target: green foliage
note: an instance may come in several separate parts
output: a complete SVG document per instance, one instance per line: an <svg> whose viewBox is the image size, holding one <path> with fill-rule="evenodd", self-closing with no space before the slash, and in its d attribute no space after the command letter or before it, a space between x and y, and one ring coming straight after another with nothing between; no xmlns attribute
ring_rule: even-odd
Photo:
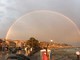
<svg viewBox="0 0 80 60"><path fill-rule="evenodd" d="M31 37L27 42L26 46L30 46L28 47L32 48L32 50L30 54L31 55L35 53L40 50L40 44L38 40L33 37Z"/></svg>
<svg viewBox="0 0 80 60"><path fill-rule="evenodd" d="M32 37L27 41L27 45L29 45L31 47L35 47L39 46L39 41Z"/></svg>

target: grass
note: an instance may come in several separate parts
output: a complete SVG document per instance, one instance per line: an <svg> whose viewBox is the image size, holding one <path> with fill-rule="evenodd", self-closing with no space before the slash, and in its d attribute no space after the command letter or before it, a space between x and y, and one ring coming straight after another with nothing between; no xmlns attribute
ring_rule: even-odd
<svg viewBox="0 0 80 60"><path fill-rule="evenodd" d="M63 48L61 49L52 49L52 53L54 57L54 60L76 60L77 56L76 58L76 53L77 49L75 48ZM79 51L80 49L80 48L78 49Z"/></svg>

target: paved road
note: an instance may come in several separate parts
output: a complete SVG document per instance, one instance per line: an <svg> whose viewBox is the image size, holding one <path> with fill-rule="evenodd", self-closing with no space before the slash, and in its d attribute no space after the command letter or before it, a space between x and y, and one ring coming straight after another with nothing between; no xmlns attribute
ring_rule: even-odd
<svg viewBox="0 0 80 60"><path fill-rule="evenodd" d="M41 60L41 57L40 52L35 53L32 57L31 55L31 60ZM52 56L52 60L54 60L54 56Z"/></svg>
<svg viewBox="0 0 80 60"><path fill-rule="evenodd" d="M29 58L32 60L41 60L40 55L40 53L38 52L36 53L32 56Z"/></svg>
<svg viewBox="0 0 80 60"><path fill-rule="evenodd" d="M33 56L30 57L31 60L41 60L41 57L40 52L35 53ZM6 60L6 58L10 55L8 54L7 54L0 52L0 60ZM53 57L52 60L54 60Z"/></svg>
<svg viewBox="0 0 80 60"><path fill-rule="evenodd" d="M33 56L30 57L31 60L41 60L41 57L40 52L35 53ZM0 60L6 60L6 58L10 55L8 54L4 54L3 52L3 55L1 51L0 53ZM61 59L58 60L71 60L73 59L70 59L66 56L65 56ZM58 59L55 59L54 55L52 58L52 60L56 60Z"/></svg>
<svg viewBox="0 0 80 60"><path fill-rule="evenodd" d="M7 55L1 52L0 53L0 60L5 60L5 59Z"/></svg>

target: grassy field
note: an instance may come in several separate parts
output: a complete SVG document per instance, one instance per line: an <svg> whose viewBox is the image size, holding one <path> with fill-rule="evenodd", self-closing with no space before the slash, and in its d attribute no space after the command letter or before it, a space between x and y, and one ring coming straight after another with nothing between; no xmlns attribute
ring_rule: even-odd
<svg viewBox="0 0 80 60"><path fill-rule="evenodd" d="M76 51L80 51L80 48L63 48L59 49L52 49L52 52L54 60L76 60L77 59L76 55Z"/></svg>

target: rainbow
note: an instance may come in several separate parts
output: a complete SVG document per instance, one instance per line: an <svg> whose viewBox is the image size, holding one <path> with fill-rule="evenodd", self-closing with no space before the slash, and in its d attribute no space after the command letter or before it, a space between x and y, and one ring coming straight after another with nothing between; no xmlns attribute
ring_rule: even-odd
<svg viewBox="0 0 80 60"><path fill-rule="evenodd" d="M43 12L54 13L58 15L62 16L67 19L67 21L73 24L80 36L80 31L76 24L69 18L60 13L52 11L46 10L36 10L38 11L33 11L28 13L23 16L22 16L12 24L8 31L6 35L6 39L8 39L8 36L11 31L11 29L14 25L15 23L19 21L19 20L25 16L27 16L31 14L39 12Z"/></svg>

